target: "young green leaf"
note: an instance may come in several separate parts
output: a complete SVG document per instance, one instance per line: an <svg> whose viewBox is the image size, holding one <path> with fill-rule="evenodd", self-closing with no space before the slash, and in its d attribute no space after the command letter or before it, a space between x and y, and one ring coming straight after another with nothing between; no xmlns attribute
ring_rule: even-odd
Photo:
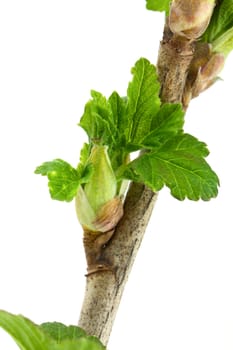
<svg viewBox="0 0 233 350"><path fill-rule="evenodd" d="M106 349L96 338L92 337L82 337L84 338L79 338L79 339L75 341L73 340L66 340L59 344L56 344L56 347L50 350L104 350Z"/></svg>
<svg viewBox="0 0 233 350"><path fill-rule="evenodd" d="M144 136L150 132L151 122L153 118L159 110L160 106L160 100L159 96L160 86L156 72L156 68L149 61L144 58L139 59L135 65L132 69L133 79L129 84L127 92L128 100L128 110L127 108L128 124L126 130L127 139L130 143L137 144Z"/></svg>
<svg viewBox="0 0 233 350"><path fill-rule="evenodd" d="M184 123L184 112L180 104L176 104L164 103L161 107L157 114L153 118L151 122L151 131L146 135L144 137L140 142L143 148L147 148L152 149L157 148L167 140L181 132L182 132Z"/></svg>
<svg viewBox="0 0 233 350"><path fill-rule="evenodd" d="M79 124L87 133L91 141L110 146L109 153L120 148L124 148L129 144L135 144L150 131L150 125L152 119L159 109L160 105L159 95L160 87L155 67L147 60L141 57L132 69L133 78L128 87L127 98L122 98L114 91L108 100L98 92L92 91L92 100L86 104L84 113Z"/></svg>
<svg viewBox="0 0 233 350"><path fill-rule="evenodd" d="M58 343L60 343L66 339L73 340L86 336L86 332L82 329L76 326L71 325L67 326L59 322L47 322L40 325L40 329L46 334L53 339Z"/></svg>
<svg viewBox="0 0 233 350"><path fill-rule="evenodd" d="M115 125L115 133L114 137L117 141L117 146L121 146L125 145L126 139L126 127L128 122L127 109L128 100L127 97L120 97L118 93L117 92L113 92L109 98L108 101L111 106L112 113L114 125Z"/></svg>
<svg viewBox="0 0 233 350"><path fill-rule="evenodd" d="M80 152L80 160L79 164L82 168L83 170L86 167L87 163L91 150L90 144L84 143L84 144ZM81 168L80 169L81 171Z"/></svg>
<svg viewBox="0 0 233 350"><path fill-rule="evenodd" d="M31 321L23 316L19 315L14 315L0 309L0 327L10 334L21 350L104 350L105 348L96 337L86 335L85 331L75 326L66 326L60 323L55 322L53 323L45 323L40 326L35 324Z"/></svg>
<svg viewBox="0 0 233 350"><path fill-rule="evenodd" d="M144 183L155 191L159 190L165 185L170 188L172 196L180 200L187 198L192 200L196 200L200 199L207 200L217 195L219 182L217 175L213 171L207 163L204 158L209 154L205 144L188 134L182 135L178 135L168 141L160 148L156 151L144 154L130 163L124 172L123 176L131 180Z"/></svg>
<svg viewBox="0 0 233 350"><path fill-rule="evenodd" d="M214 12L209 25L202 37L202 40L209 43L214 44L214 41L218 39L222 36L229 30L233 27L233 4L232 0L221 0L223 1L218 1L218 2L214 10Z"/></svg>
<svg viewBox="0 0 233 350"><path fill-rule="evenodd" d="M169 11L169 7L171 0L146 0L146 7L148 10L161 11L165 11L167 15Z"/></svg>
<svg viewBox="0 0 233 350"><path fill-rule="evenodd" d="M107 145L109 145L116 142L114 136L116 132L116 126L114 122L114 119L110 103L107 100L101 93L95 91L91 91L92 100L89 101L85 106L84 114L81 118L79 125L85 130L89 137L91 141L101 143Z"/></svg>
<svg viewBox="0 0 233 350"><path fill-rule="evenodd" d="M63 160L59 159L54 160L49 162L45 162L40 166L36 168L35 173L43 176L47 176L49 181L48 180L48 185L51 197L57 200L70 202L74 198L77 192L79 185L88 181L90 171L88 171L82 178L82 174L81 174L69 164Z"/></svg>
<svg viewBox="0 0 233 350"><path fill-rule="evenodd" d="M38 349L48 350L52 349L52 346L54 343L38 326L28 319L20 315L14 315L0 309L0 325L5 331L9 333L15 341L21 350L40 350Z"/></svg>
<svg viewBox="0 0 233 350"><path fill-rule="evenodd" d="M226 56L225 57L233 50L233 27L232 27L221 35L220 37L213 41L212 46L212 48L214 52L222 53Z"/></svg>
<svg viewBox="0 0 233 350"><path fill-rule="evenodd" d="M46 334L54 340L60 346L56 346L55 350L68 350L69 348L73 350L77 349L78 350L92 349L95 350L101 350L106 349L99 340L99 339L93 336L88 336L84 330L79 327L73 325L67 326L59 322L48 322L42 324L39 326L43 331Z"/></svg>
<svg viewBox="0 0 233 350"><path fill-rule="evenodd" d="M79 163L77 167L77 171L79 175L82 180L81 183L86 183L88 182L92 172L92 167L88 162L89 157L91 152L91 146L90 144L84 143L84 144L80 152L80 158Z"/></svg>

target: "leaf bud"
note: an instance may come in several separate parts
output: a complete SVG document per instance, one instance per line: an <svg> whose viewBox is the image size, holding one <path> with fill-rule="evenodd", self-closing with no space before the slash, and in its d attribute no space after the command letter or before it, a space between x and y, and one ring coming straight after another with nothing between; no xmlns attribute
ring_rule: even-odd
<svg viewBox="0 0 233 350"><path fill-rule="evenodd" d="M199 38L205 31L210 21L215 5L215 0L173 0L170 7L169 21L169 25L170 29L173 33L186 38L190 40L194 40Z"/></svg>
<svg viewBox="0 0 233 350"><path fill-rule="evenodd" d="M106 232L114 228L123 214L123 206L121 198L117 194L117 181L108 155L107 146L99 145L94 145L92 148L91 153L89 157L88 162L92 168L92 173L88 182L88 183L80 187L77 193L76 200L76 210L78 218L82 226L87 230L87 229L93 232Z"/></svg>
<svg viewBox="0 0 233 350"><path fill-rule="evenodd" d="M224 54L220 53L213 53L208 62L201 68L200 75L202 80L210 80L216 78L223 68L225 62L225 58Z"/></svg>
<svg viewBox="0 0 233 350"><path fill-rule="evenodd" d="M205 90L215 83L219 74L223 68L225 61L225 57L223 54L219 53L213 53L210 57L208 61L199 69L196 79L193 85L192 91L193 97L198 96L200 92L204 91Z"/></svg>

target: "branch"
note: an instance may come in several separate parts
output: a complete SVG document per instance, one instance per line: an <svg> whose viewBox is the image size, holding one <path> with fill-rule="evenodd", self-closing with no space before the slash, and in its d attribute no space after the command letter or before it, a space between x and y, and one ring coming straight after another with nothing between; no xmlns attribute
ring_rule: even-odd
<svg viewBox="0 0 233 350"><path fill-rule="evenodd" d="M154 205L158 195L154 193L140 184L131 184L130 188L128 192L124 207L124 216L118 225L113 237L106 246L103 246L102 253L98 258L100 262L105 262L105 264L99 264L94 272L87 275L86 291L81 314L79 322L79 326L84 329L90 334L95 335L105 344L108 342L112 327L125 285L127 281L130 271L139 248ZM106 268L106 262L108 262L110 268Z"/></svg>
<svg viewBox="0 0 233 350"><path fill-rule="evenodd" d="M182 103L184 106L184 93L187 94L185 91L185 86L189 67L192 59L194 55L194 44L185 38L177 36L172 33L167 25L165 25L163 39L160 44L159 54L158 59L157 65L159 78L160 79L161 89L160 95L163 102L178 103ZM184 107L187 108L186 104Z"/></svg>
<svg viewBox="0 0 233 350"><path fill-rule="evenodd" d="M108 242L104 241L103 245L98 247L95 258L94 269L89 269L89 273L87 274L86 289L79 322L79 326L85 329L89 334L97 336L105 344L107 344L115 317L121 298L127 280L150 218L153 208L158 195L141 184L132 183L126 197L124 208L124 215L115 230L113 234ZM182 103L188 69L193 56L193 46L189 40L174 36L165 25L164 35L160 47L158 62L158 70L161 86L161 97L164 102L180 102ZM91 258L93 268L93 255Z"/></svg>

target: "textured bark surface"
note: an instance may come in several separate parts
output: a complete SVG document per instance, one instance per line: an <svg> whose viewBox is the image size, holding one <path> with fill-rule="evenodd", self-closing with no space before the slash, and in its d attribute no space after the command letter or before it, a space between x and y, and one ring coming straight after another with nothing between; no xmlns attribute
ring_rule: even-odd
<svg viewBox="0 0 233 350"><path fill-rule="evenodd" d="M123 290L140 245L154 205L157 195L143 185L139 184L132 184L128 192L124 208L124 215L117 228L112 238L107 244L103 246L98 258L99 264L96 264L95 270L87 275L86 291L79 323L80 327L84 328L87 332L100 338L103 343L107 344Z"/></svg>
<svg viewBox="0 0 233 350"><path fill-rule="evenodd" d="M160 94L162 101L167 102L176 103L180 102L184 104L184 97L186 80L188 73L188 69L192 60L194 53L194 47L192 43L188 40L184 38L173 35L167 26L165 26L163 40L161 41L157 65L158 73L161 85L161 90ZM185 103L185 108L187 107Z"/></svg>
<svg viewBox="0 0 233 350"><path fill-rule="evenodd" d="M120 300L132 266L144 235L147 226L157 197L157 195L143 185L132 183L126 197L124 209L124 216L118 224L114 233L109 235L106 240L102 237L105 242L102 246L98 244L96 259L94 256L94 270L93 267L93 256L91 257L92 265L88 270L85 294L79 322L79 326L85 329L89 334L96 335L106 345L108 341ZM193 45L188 40L174 36L165 25L164 35L160 47L158 62L158 72L161 85L161 98L163 102L180 102L186 107L184 96L189 94L185 89L185 84L190 63L193 57Z"/></svg>

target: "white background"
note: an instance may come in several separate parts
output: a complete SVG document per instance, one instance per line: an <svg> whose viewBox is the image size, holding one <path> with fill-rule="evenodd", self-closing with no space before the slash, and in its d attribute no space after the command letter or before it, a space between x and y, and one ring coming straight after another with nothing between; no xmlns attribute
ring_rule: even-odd
<svg viewBox="0 0 233 350"><path fill-rule="evenodd" d="M21 313L38 323L55 320L68 324L77 324L84 290L85 261L82 246L82 233L75 214L74 205L52 201L49 196L45 179L33 173L35 167L45 161L60 157L76 166L80 148L86 137L83 131L76 125L83 111L84 104L89 98L89 89L96 89L108 96L114 89L124 96L130 76L130 69L138 58L143 56L156 63L157 51L163 28L163 15L145 10L145 0L91 0L87 1L33 0L0 0L0 201L1 205L0 224L0 308L15 313ZM232 148L232 104L233 56L230 56L221 75L223 80L192 102L186 117L186 130L207 143L211 151L208 160L221 179L219 197L208 202L180 202L172 198L166 188L162 190L122 301L109 345L110 350L128 349L185 350L233 350L233 297ZM0 348L6 350L18 349L10 337L0 330Z"/></svg>

